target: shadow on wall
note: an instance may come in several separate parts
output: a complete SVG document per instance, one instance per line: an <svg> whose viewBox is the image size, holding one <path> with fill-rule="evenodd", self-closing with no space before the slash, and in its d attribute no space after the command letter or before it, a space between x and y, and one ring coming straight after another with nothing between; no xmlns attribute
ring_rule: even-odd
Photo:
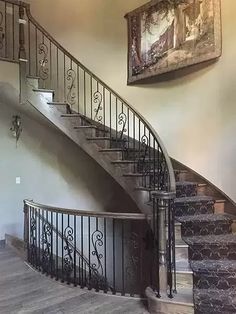
<svg viewBox="0 0 236 314"><path fill-rule="evenodd" d="M11 156L11 162L15 163L15 171L21 174L22 180L22 194L29 198L34 198L34 201L62 207L69 207L88 210L103 211L136 212L136 206L123 189L92 159L88 155L41 116L36 110L29 112L26 105L19 108L18 93L10 84L0 83L0 121L3 126L9 130L11 119L11 115L21 112L23 130L15 156ZM5 150L5 159L7 154L8 145L14 145L9 132L5 134L10 138L0 139L0 147ZM9 175L6 170L5 176Z"/></svg>

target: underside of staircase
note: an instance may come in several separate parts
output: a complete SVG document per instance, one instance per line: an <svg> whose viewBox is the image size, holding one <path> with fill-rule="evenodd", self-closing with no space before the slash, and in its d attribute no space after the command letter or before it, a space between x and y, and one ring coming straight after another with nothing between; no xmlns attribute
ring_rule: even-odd
<svg viewBox="0 0 236 314"><path fill-rule="evenodd" d="M145 228L150 229L150 238L142 239L148 249L153 249L158 267L150 281L155 281L158 272L158 288L152 283L146 290L150 313L156 314L228 314L236 313L236 248L235 221L236 205L222 192L200 175L174 159L170 159L161 140L147 121L131 106L62 47L30 14L29 5L13 0L0 0L4 3L6 12L7 5L13 7L11 20L13 27L12 35L4 34L14 41L15 32L20 35L14 49L19 51L19 60L16 60L14 51L9 61L20 63L21 109L28 111L32 107L77 145L87 153L88 157L93 159L123 188L123 192L128 195L136 206L136 213L142 213L145 219ZM42 218L46 223L51 238L55 227L48 224L48 217L42 217L42 209L36 204L37 211L30 212L31 228L28 232L34 240L35 222ZM165 291L161 290L159 270L162 262L165 269L167 262L169 271ZM65 237L63 227L61 231L62 245L66 240L66 251L70 255L69 239ZM101 257L95 248L92 254L96 255L101 267ZM71 227L69 214L67 209L64 214L68 215L68 231ZM98 226L99 219L96 217L96 232L100 232ZM164 226L162 235L160 235L161 218ZM101 244L101 234L96 240ZM160 247L161 237L165 246ZM165 216L158 217L161 211ZM122 242L122 250L124 253L124 243ZM17 17L17 24L12 18ZM7 56L1 56L4 61ZM131 239L135 247L135 241ZM166 209L163 204L167 204Z"/></svg>

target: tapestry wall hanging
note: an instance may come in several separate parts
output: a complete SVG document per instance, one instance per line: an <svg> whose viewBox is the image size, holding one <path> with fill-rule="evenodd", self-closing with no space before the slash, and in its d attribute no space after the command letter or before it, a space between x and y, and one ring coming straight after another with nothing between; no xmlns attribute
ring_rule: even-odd
<svg viewBox="0 0 236 314"><path fill-rule="evenodd" d="M152 1L141 7L129 13L125 16L128 21L128 83L131 83L180 69L195 64L220 57L222 48L221 23L221 13L220 0L158 0Z"/></svg>

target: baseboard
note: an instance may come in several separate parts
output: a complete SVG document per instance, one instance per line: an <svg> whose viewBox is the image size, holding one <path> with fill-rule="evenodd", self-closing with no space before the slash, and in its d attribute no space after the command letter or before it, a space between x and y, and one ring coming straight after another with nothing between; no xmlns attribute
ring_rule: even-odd
<svg viewBox="0 0 236 314"><path fill-rule="evenodd" d="M6 242L5 238L4 240L0 240L0 248L5 248Z"/></svg>
<svg viewBox="0 0 236 314"><path fill-rule="evenodd" d="M23 259L25 260L26 257L25 244L23 240L14 236L7 234L5 236L5 245L9 247L19 256Z"/></svg>

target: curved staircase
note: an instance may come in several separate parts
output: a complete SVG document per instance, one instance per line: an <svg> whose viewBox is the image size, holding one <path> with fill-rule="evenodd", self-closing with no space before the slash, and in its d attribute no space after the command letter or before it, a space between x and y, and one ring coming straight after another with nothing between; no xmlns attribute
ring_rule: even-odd
<svg viewBox="0 0 236 314"><path fill-rule="evenodd" d="M32 18L28 5L11 0L4 2L19 6L19 19L27 23L20 23L20 38L21 102L25 107L32 106L80 147L116 180L137 206L137 212L141 212L145 215L150 231L149 245L153 251L153 261L157 271L152 271L151 287L146 289L150 313L160 313L177 314L236 313L235 283L236 237L233 233L234 216L230 214L235 211L235 204L216 188L203 178L175 160L170 159L161 140L146 120L129 104L77 60L58 43ZM163 267L164 275L158 270ZM38 204L35 209L43 209Z"/></svg>

